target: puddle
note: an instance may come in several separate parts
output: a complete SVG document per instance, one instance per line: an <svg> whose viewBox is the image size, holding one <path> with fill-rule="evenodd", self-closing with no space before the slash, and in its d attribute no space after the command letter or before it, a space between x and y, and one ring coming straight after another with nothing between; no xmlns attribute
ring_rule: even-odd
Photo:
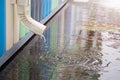
<svg viewBox="0 0 120 80"><path fill-rule="evenodd" d="M88 5L84 4L84 6L91 6L89 7L83 7L80 5L73 3L71 3L64 9L49 22L48 22L47 26L49 26L49 28L45 31L44 36L40 37L36 36L19 54L1 73L0 71L0 80L119 80L120 76L119 77L120 71L120 38L119 17L118 17L120 12L113 9L105 8L104 7L99 5L100 4L91 3L91 5Z"/></svg>

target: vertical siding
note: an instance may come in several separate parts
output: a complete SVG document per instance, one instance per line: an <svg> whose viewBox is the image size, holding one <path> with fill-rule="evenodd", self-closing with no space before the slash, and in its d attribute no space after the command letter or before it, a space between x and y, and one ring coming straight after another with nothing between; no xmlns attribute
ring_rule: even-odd
<svg viewBox="0 0 120 80"><path fill-rule="evenodd" d="M42 17L41 16L42 12L41 14L42 6L42 0L31 0L31 14L32 18L39 22L40 22L40 21Z"/></svg>
<svg viewBox="0 0 120 80"><path fill-rule="evenodd" d="M37 11L37 21L40 22L41 18L41 8L42 2L41 4L42 1L41 0L37 0L37 8L38 6Z"/></svg>
<svg viewBox="0 0 120 80"><path fill-rule="evenodd" d="M45 0L42 0L42 7L41 16L43 20L45 18L46 10L45 12L46 7Z"/></svg>
<svg viewBox="0 0 120 80"><path fill-rule="evenodd" d="M13 14L15 14L13 13L15 11L13 10L13 5L12 6L10 2L11 0L6 0L6 50L10 49L13 46L13 42L14 40L13 39L14 39L13 33L14 33L14 30L13 30L14 29L14 25L13 24L14 22L13 22L14 21ZM0 4L2 4L0 3ZM2 7L3 8L3 7ZM1 12L2 12L2 11ZM1 29L0 29L1 30ZM0 32L1 32L1 31Z"/></svg>
<svg viewBox="0 0 120 80"><path fill-rule="evenodd" d="M51 11L51 0L48 0L48 15Z"/></svg>
<svg viewBox="0 0 120 80"><path fill-rule="evenodd" d="M52 0L52 2L51 9L54 10L56 2L56 0Z"/></svg>
<svg viewBox="0 0 120 80"><path fill-rule="evenodd" d="M14 36L13 34L14 38L14 42L13 40L14 44L18 42L19 40L19 23L20 25L19 17L17 11L17 5L12 6L14 7L14 16L13 14L14 18L14 24L13 22L14 26L14 30L13 28L14 32ZM11 1L12 0L10 0L10 1ZM9 13L9 12L8 11L8 13ZM8 25L8 27L9 27L9 26Z"/></svg>

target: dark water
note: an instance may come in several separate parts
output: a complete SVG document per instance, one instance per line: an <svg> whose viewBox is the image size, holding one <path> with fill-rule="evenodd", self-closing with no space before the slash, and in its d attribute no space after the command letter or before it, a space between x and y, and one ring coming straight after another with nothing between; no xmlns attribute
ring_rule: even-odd
<svg viewBox="0 0 120 80"><path fill-rule="evenodd" d="M105 7L93 2L89 3L78 3L72 2L65 7L50 21L49 21L47 25L48 27L44 34L44 37L41 37L37 36L24 48L19 53L16 57L4 70L0 72L0 80L119 80L120 76L119 77L120 71L120 32L119 19L120 12L117 10L110 8Z"/></svg>

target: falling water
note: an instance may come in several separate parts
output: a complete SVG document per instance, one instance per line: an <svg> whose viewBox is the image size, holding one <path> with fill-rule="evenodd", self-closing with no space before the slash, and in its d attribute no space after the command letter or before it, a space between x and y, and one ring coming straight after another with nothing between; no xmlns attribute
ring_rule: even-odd
<svg viewBox="0 0 120 80"><path fill-rule="evenodd" d="M43 39L43 42L46 43L47 41L44 35L41 35L41 39Z"/></svg>

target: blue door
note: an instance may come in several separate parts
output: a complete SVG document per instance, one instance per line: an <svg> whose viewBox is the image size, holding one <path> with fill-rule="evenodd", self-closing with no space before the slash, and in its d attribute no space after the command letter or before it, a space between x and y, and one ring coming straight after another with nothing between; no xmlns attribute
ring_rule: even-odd
<svg viewBox="0 0 120 80"><path fill-rule="evenodd" d="M5 30L6 32L5 23L5 0L1 0L0 5L0 38L1 36L0 41L0 56L2 56L6 49L6 44L5 46L6 41L5 37L6 38Z"/></svg>

